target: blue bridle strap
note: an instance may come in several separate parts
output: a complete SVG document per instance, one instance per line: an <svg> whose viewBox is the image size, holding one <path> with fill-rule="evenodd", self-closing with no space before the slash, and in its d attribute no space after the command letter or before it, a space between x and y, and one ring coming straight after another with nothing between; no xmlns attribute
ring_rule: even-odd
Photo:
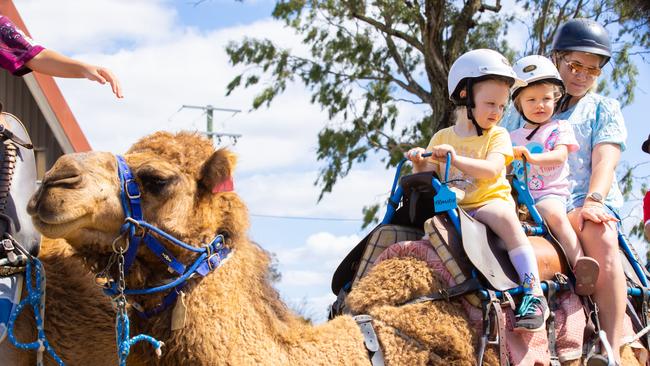
<svg viewBox="0 0 650 366"><path fill-rule="evenodd" d="M162 262L166 264L169 270L179 275L175 280L163 285L149 288L135 289L124 289L123 294L128 295L145 295L169 290L173 290L164 297L161 304L148 311L136 311L139 315L147 318L163 311L175 302L179 292L185 285L187 280L197 274L203 277L217 268L230 254L231 250L224 246L225 240L224 235L218 235L208 244L199 247L195 247L180 240L145 221L142 212L139 188L133 174L122 156L117 155L118 171L120 182L120 195L125 217L125 222L121 229L121 233L128 235L124 271L127 275L135 259L140 243L144 243ZM169 250L164 246L151 234L152 232L174 245L199 254L192 264L187 266L177 260ZM118 294L118 284L114 282L103 291L109 295L114 296Z"/></svg>
<svg viewBox="0 0 650 366"><path fill-rule="evenodd" d="M125 218L131 218L138 221L142 221L143 219L140 197L140 192L134 177L130 169L122 156L117 155L118 170L118 174L120 181L120 196ZM121 231L128 230L129 246L125 255L125 272L128 273L134 261L139 246L140 238L135 235L136 226L124 224Z"/></svg>

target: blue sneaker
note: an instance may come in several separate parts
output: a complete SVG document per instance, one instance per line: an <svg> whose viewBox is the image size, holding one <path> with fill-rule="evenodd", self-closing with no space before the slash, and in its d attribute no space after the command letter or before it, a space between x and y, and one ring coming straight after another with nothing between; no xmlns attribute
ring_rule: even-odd
<svg viewBox="0 0 650 366"><path fill-rule="evenodd" d="M544 296L536 296L532 294L525 294L517 312L514 328L515 331L533 332L545 330L546 322L550 314L546 300Z"/></svg>

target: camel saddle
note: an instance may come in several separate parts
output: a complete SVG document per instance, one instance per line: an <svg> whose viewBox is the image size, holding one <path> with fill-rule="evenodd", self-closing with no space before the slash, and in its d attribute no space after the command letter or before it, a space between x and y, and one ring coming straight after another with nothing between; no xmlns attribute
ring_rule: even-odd
<svg viewBox="0 0 650 366"><path fill-rule="evenodd" d="M7 325L10 314L20 301L22 288L25 254L37 255L40 247L40 235L33 225L30 217L25 209L32 194L37 190L35 157L30 139L26 129L20 120L13 115L2 112L0 116L0 343L6 338ZM17 248L18 244L22 249Z"/></svg>
<svg viewBox="0 0 650 366"><path fill-rule="evenodd" d="M462 240L455 232L455 228L446 215L436 215L425 222L425 231L439 256L446 264L447 268L454 277L457 283L472 277L472 272L474 268L483 276L491 289L502 291L517 287L520 281L518 275L511 262L502 240L498 237L486 226L473 218L462 209L458 209L462 235ZM532 245L537 259L541 281L554 279L557 272L567 274L568 266L563 252L559 244L538 236L528 236Z"/></svg>

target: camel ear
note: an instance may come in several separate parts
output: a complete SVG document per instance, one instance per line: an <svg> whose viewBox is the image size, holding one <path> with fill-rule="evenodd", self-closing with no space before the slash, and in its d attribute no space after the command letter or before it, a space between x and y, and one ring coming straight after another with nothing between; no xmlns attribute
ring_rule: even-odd
<svg viewBox="0 0 650 366"><path fill-rule="evenodd" d="M212 154L210 158L206 160L202 168L201 177L199 182L201 186L210 192L216 193L232 191L234 188L233 179L232 179L236 162L236 155L225 149L219 149Z"/></svg>

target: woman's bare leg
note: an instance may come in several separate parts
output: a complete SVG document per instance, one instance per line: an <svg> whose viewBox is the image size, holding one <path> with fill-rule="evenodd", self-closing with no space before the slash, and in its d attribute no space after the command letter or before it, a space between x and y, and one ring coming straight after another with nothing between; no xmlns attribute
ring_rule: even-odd
<svg viewBox="0 0 650 366"><path fill-rule="evenodd" d="M620 351L623 321L626 310L626 301L627 293L625 277L620 259L617 230L614 223L596 223L589 221L585 221L583 231L578 230L578 219L581 208L577 208L568 214L570 221L583 247L584 252L589 256L597 260L600 265L600 272L593 297L599 308L599 319L601 327L607 334L607 338L611 345L616 362L620 362Z"/></svg>

